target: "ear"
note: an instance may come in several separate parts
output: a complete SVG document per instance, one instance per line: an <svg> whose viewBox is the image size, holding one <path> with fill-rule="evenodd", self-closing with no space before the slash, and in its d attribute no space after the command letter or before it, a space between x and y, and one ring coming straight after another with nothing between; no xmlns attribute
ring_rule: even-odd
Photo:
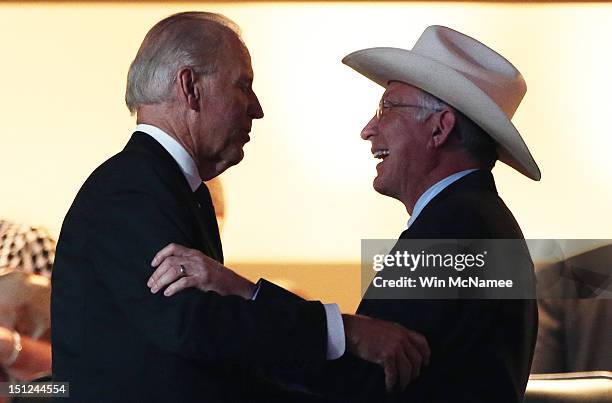
<svg viewBox="0 0 612 403"><path fill-rule="evenodd" d="M177 74L178 92L178 99L185 102L189 109L196 111L200 111L201 89L197 84L197 75L190 67L184 67L179 70Z"/></svg>
<svg viewBox="0 0 612 403"><path fill-rule="evenodd" d="M439 114L438 119L432 119L433 123L432 136L432 143L435 149L443 146L449 141L450 135L455 125L456 119L454 112L452 110L445 108Z"/></svg>

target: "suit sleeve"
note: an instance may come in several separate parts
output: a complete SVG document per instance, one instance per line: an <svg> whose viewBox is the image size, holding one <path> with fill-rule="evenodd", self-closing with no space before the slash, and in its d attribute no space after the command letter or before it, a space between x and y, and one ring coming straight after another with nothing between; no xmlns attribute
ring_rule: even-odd
<svg viewBox="0 0 612 403"><path fill-rule="evenodd" d="M256 300L261 301L265 301L271 303L277 302L278 303L296 303L305 301L304 299L297 295L265 279L261 278L258 283L258 290Z"/></svg>
<svg viewBox="0 0 612 403"><path fill-rule="evenodd" d="M287 388L302 391L320 397L324 400L329 399L336 402L382 402L392 397L386 393L384 374L381 366L362 360L349 353L345 353L341 358L325 362L324 366L313 369L312 367L294 368L290 370L286 370L281 374L260 374ZM283 304L304 300L300 297L264 279L260 279L257 299Z"/></svg>
<svg viewBox="0 0 612 403"><path fill-rule="evenodd" d="M171 297L165 297L162 293L152 294L145 283L154 270L149 264L157 251L172 242L196 248L193 232L194 224L189 222L190 214L164 185L138 175L131 175L129 171L119 169L97 181L95 189L87 189L77 205L74 219L87 221L87 256L92 256L96 279L110 293L118 308L144 337L160 348L191 360L218 360L254 365L292 366L321 364L325 361L326 339L325 316L322 304L318 302L298 301L282 304L248 301L236 296L221 296L213 292L203 292L192 289L185 290Z"/></svg>
<svg viewBox="0 0 612 403"><path fill-rule="evenodd" d="M279 372L261 372L260 376L269 380L286 389L302 392L323 399L322 401L345 402L349 403L384 402L393 397L385 391L385 381L383 369L378 365L362 360L349 353L345 353L340 359L327 361L322 367L317 368L309 367L296 367Z"/></svg>

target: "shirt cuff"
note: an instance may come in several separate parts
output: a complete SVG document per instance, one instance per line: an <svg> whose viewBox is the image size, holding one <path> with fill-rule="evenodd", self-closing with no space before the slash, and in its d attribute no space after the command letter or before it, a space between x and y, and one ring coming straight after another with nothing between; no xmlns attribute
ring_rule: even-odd
<svg viewBox="0 0 612 403"><path fill-rule="evenodd" d="M334 360L341 357L344 354L346 345L344 327L340 310L337 304L331 303L333 304L324 304L327 323L327 347L326 358L329 360Z"/></svg>

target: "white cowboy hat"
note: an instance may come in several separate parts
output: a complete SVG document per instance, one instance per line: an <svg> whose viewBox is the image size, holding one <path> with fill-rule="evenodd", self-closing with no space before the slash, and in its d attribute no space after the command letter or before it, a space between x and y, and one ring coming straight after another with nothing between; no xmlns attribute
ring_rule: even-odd
<svg viewBox="0 0 612 403"><path fill-rule="evenodd" d="M443 26L429 26L423 33L411 50L383 47L360 50L352 53L343 58L342 62L385 88L392 81L400 81L417 87L435 96L460 111L481 127L496 141L499 159L521 173L532 179L537 180L541 179L541 173L529 150L519 133L510 120L526 92L526 84L520 72L506 59L475 39Z"/></svg>

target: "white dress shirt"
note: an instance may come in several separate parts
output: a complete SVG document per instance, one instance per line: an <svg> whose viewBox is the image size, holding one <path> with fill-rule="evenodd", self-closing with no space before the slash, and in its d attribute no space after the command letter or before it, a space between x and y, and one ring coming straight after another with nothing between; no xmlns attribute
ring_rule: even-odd
<svg viewBox="0 0 612 403"><path fill-rule="evenodd" d="M183 147L183 146L167 133L155 126L146 124L137 124L135 131L146 133L159 142L174 159L176 161L193 191L197 189L203 181L200 177L194 160ZM345 351L345 336L343 323L340 311L337 304L324 304L327 324L327 351L326 356L328 360L336 359L342 356ZM252 298L256 299L258 288Z"/></svg>

